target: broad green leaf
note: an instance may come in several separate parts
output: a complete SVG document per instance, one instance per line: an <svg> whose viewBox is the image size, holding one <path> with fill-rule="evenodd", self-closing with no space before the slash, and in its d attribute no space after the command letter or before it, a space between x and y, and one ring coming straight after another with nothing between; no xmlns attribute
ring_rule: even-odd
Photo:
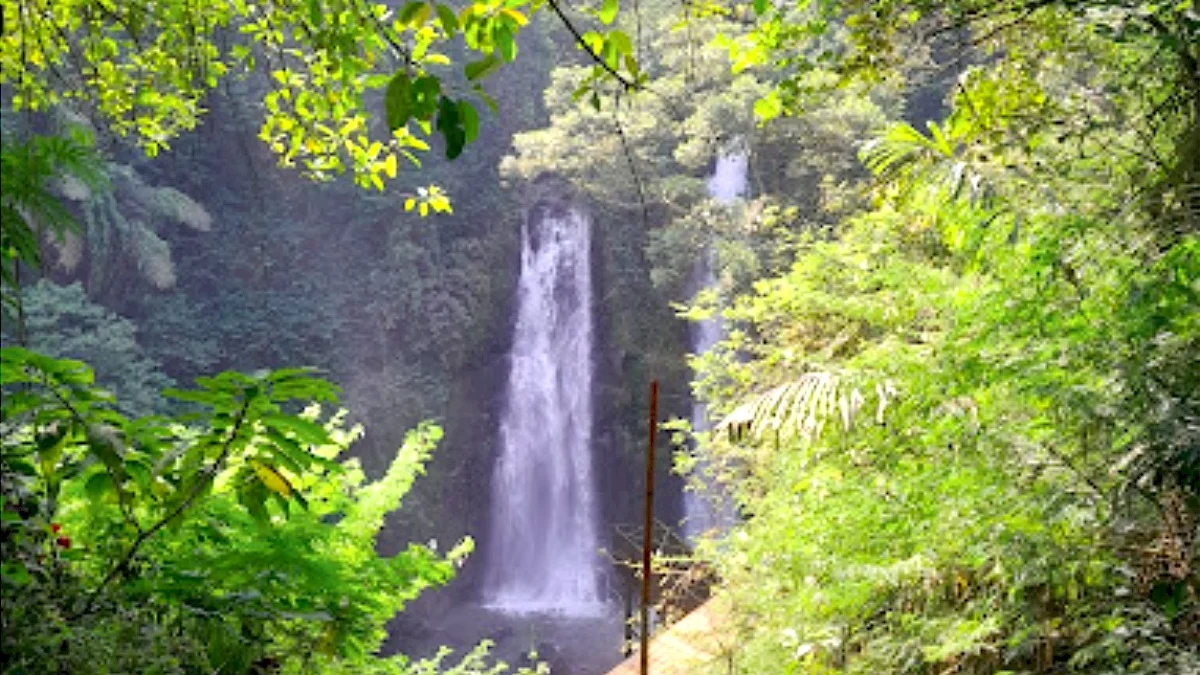
<svg viewBox="0 0 1200 675"><path fill-rule="evenodd" d="M37 469L32 463L22 460L11 458L5 458L5 465L13 472L22 475L32 477L37 475Z"/></svg>
<svg viewBox="0 0 1200 675"><path fill-rule="evenodd" d="M488 76L493 72L501 65L501 61L493 55L490 54L479 61L470 62L464 66L464 73L468 80L474 81L482 79Z"/></svg>
<svg viewBox="0 0 1200 675"><path fill-rule="evenodd" d="M403 7L397 17L397 20L403 24L419 26L429 17L431 10L428 3L421 0L414 0Z"/></svg>
<svg viewBox="0 0 1200 675"><path fill-rule="evenodd" d="M290 432L300 442L312 445L328 445L331 441L325 428L318 424L295 416L278 414L265 415L261 420L263 425L280 432Z"/></svg>
<svg viewBox="0 0 1200 675"><path fill-rule="evenodd" d="M443 4L438 4L436 8L440 23L442 24L443 28L448 35L452 35L458 30L458 21L454 12L451 8Z"/></svg>
<svg viewBox="0 0 1200 675"><path fill-rule="evenodd" d="M130 459L125 462L125 470L133 479L140 489L145 490L149 490L153 481L153 476L151 467L146 463L141 460L134 459Z"/></svg>
<svg viewBox="0 0 1200 675"><path fill-rule="evenodd" d="M318 401L325 401L332 402L337 400L338 388L327 381L316 378L295 378L272 384L270 392L272 401L279 402L291 400Z"/></svg>
<svg viewBox="0 0 1200 675"><path fill-rule="evenodd" d="M288 469L299 475L310 465L315 456L307 452L294 440L285 436L274 429L266 429L265 434L271 442L274 447L272 454L278 458L280 462L286 464Z"/></svg>
<svg viewBox="0 0 1200 675"><path fill-rule="evenodd" d="M505 8L501 10L501 15L505 18L506 22L513 26L514 31L528 24L528 19L524 14L511 8Z"/></svg>
<svg viewBox="0 0 1200 675"><path fill-rule="evenodd" d="M581 40L585 46L597 55L603 50L605 43L605 37L601 34L595 31L588 31L581 36Z"/></svg>
<svg viewBox="0 0 1200 675"><path fill-rule="evenodd" d="M385 104L387 123L390 130L394 131L404 126L412 115L411 86L411 81L406 71L400 70L392 78L387 88L385 98Z"/></svg>
<svg viewBox="0 0 1200 675"><path fill-rule="evenodd" d="M26 586L32 582L32 578L28 571L24 565L16 562L4 561L3 564L1 577L3 585L22 586Z"/></svg>
<svg viewBox="0 0 1200 675"><path fill-rule="evenodd" d="M424 120L429 120L437 109L440 90L440 82L437 78L427 75L422 75L413 82L411 87L412 103L412 116Z"/></svg>
<svg viewBox="0 0 1200 675"><path fill-rule="evenodd" d="M422 3L421 7L419 7L411 22L415 28L423 26L433 13L433 10L429 3Z"/></svg>
<svg viewBox="0 0 1200 675"><path fill-rule="evenodd" d="M105 498L109 493L113 492L114 486L111 477L107 471L101 470L93 473L87 480L84 487L85 493L91 501L98 502Z"/></svg>
<svg viewBox="0 0 1200 675"><path fill-rule="evenodd" d="M496 28L495 35L495 39L502 58L506 61L512 62L515 59L517 51L517 45L509 28L505 25L501 25Z"/></svg>
<svg viewBox="0 0 1200 675"><path fill-rule="evenodd" d="M602 59L609 68L614 70L619 67L619 60L620 56L615 43L613 41L606 38L603 44L603 48L601 52Z"/></svg>
<svg viewBox="0 0 1200 675"><path fill-rule="evenodd" d="M603 0L598 16L604 24L611 24L615 19L617 15L619 7L619 0Z"/></svg>
<svg viewBox="0 0 1200 675"><path fill-rule="evenodd" d="M633 46L630 37L625 33L615 29L608 34L607 41L619 54L631 54L633 51Z"/></svg>
<svg viewBox="0 0 1200 675"><path fill-rule="evenodd" d="M198 403L211 406L224 399L208 390L186 390L174 388L166 388L161 392L164 396L181 401Z"/></svg>
<svg viewBox="0 0 1200 675"><path fill-rule="evenodd" d="M626 53L623 58L625 65L627 71L633 76L635 80L639 78L640 74L640 69L636 59L632 53Z"/></svg>
<svg viewBox="0 0 1200 675"><path fill-rule="evenodd" d="M479 118L477 112L471 103L465 100L460 100L458 104L460 116L465 133L465 139L468 144L476 140L479 132Z"/></svg>
<svg viewBox="0 0 1200 675"><path fill-rule="evenodd" d="M269 492L261 480L250 479L243 482L243 488L238 491L238 499L258 524L263 527L269 523L270 517L265 504Z"/></svg>
<svg viewBox="0 0 1200 675"><path fill-rule="evenodd" d="M124 463L121 455L120 440L117 435L118 431L114 428L99 424L92 424L87 431L89 449L121 480L124 474Z"/></svg>
<svg viewBox="0 0 1200 675"><path fill-rule="evenodd" d="M765 122L779 116L783 110L782 104L779 98L776 94L772 93L755 101L754 106L754 113L760 122Z"/></svg>
<svg viewBox="0 0 1200 675"><path fill-rule="evenodd" d="M446 97L441 97L439 105L437 127L444 137L446 144L446 156L450 159L455 159L460 155L466 143L466 135L459 112L459 107L453 100ZM427 206L423 202L422 207Z"/></svg>
<svg viewBox="0 0 1200 675"><path fill-rule="evenodd" d="M488 94L478 83L472 88L479 97L489 108L493 114L498 113L498 104L495 99Z"/></svg>

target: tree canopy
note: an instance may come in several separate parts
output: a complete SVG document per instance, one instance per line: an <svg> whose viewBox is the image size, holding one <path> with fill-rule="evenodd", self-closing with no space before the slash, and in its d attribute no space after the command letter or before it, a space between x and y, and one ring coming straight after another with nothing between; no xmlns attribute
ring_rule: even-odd
<svg viewBox="0 0 1200 675"><path fill-rule="evenodd" d="M490 74L517 56L517 37L533 13L547 6L544 0L491 0L467 3L460 9L441 3L414 0L398 8L363 0L306 0L302 2L111 2L103 0L46 3L30 0L6 0L3 5L4 33L0 48L0 84L11 85L13 109L41 110L64 101L98 118L113 134L130 139L153 157L183 131L194 129L204 113L207 93L254 72L269 80L261 99L264 113L260 136L285 166L297 166L314 178L326 178L349 170L359 184L382 189L384 178L395 178L401 160L419 164L418 153L430 150L426 139L436 131L442 137L447 156L454 159L479 133L479 103L496 108L483 86ZM618 30L604 35L593 31L579 36L579 44L592 52L597 69L633 86L640 79L629 38ZM593 13L604 23L612 23L618 6L611 0ZM429 198L429 207L444 210L446 201Z"/></svg>

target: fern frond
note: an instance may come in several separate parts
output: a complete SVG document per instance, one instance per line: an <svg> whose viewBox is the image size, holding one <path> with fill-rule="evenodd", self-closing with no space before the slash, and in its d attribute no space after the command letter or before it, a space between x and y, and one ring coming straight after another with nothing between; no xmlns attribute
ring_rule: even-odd
<svg viewBox="0 0 1200 675"><path fill-rule="evenodd" d="M189 196L174 188L167 186L152 186L132 167L121 165L113 165L112 170L115 176L119 176L123 194L128 196L136 207L140 207L154 216L160 216L179 223L195 230L207 232L211 230L212 217L204 207Z"/></svg>
<svg viewBox="0 0 1200 675"><path fill-rule="evenodd" d="M131 229L134 239L132 243L132 251L137 261L138 267L142 274L156 289L163 290L173 288L176 282L175 269L169 245L151 229L138 222L131 222Z"/></svg>
<svg viewBox="0 0 1200 675"><path fill-rule="evenodd" d="M194 230L205 232L211 231L212 225L212 217L204 207L187 195L171 187L153 188L153 208L155 212L173 220Z"/></svg>
<svg viewBox="0 0 1200 675"><path fill-rule="evenodd" d="M6 138L0 146L0 173L3 177L0 193L0 283L4 303L15 305L18 301L15 292L17 266L21 263L36 266L41 262L39 232L49 230L61 242L68 232L78 231L78 226L54 189L55 182L62 176L71 176L84 185L99 185L101 181L98 159L90 139L84 132L76 130L65 136L33 136L21 142L9 142Z"/></svg>
<svg viewBox="0 0 1200 675"><path fill-rule="evenodd" d="M71 232L67 232L61 241L52 242L52 246L56 249L58 256L57 265L61 268L69 272L77 268L83 258L84 250L84 243L82 238L78 234Z"/></svg>

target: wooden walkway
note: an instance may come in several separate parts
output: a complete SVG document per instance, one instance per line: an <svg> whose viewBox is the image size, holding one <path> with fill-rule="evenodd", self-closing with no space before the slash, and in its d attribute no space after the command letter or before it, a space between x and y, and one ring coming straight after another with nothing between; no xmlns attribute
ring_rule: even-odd
<svg viewBox="0 0 1200 675"><path fill-rule="evenodd" d="M724 660L725 654L730 647L728 634L724 629L727 616L727 609L722 599L718 597L710 600L665 630L652 637L650 647L649 675L694 675L702 670L705 665L719 663ZM608 675L640 675L640 653L635 651L633 655L608 673Z"/></svg>

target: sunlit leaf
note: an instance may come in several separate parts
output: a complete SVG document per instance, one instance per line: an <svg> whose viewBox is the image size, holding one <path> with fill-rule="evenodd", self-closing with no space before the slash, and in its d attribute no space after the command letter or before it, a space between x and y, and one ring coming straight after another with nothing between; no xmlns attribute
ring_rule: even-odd
<svg viewBox="0 0 1200 675"><path fill-rule="evenodd" d="M266 487L272 491L284 497L290 496L294 490L285 477L274 468L260 462L255 461L253 465L255 473Z"/></svg>
<svg viewBox="0 0 1200 675"><path fill-rule="evenodd" d="M617 15L619 7L619 0L603 0L598 16L603 23L610 24L614 21Z"/></svg>

